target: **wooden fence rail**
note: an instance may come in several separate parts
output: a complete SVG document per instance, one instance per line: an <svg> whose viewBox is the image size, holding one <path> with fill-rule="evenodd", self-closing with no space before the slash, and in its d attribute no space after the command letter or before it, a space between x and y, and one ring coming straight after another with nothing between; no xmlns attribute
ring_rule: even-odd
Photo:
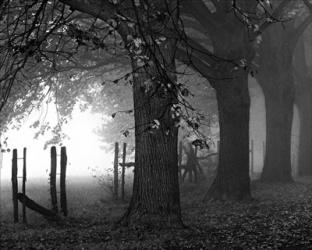
<svg viewBox="0 0 312 250"><path fill-rule="evenodd" d="M17 223L19 220L18 210L19 212L18 201L22 202L22 209L23 223L27 223L26 212L26 207L27 207L41 214L46 217L50 217L58 214L57 199L56 179L57 173L57 158L56 147L52 146L50 152L51 161L50 172L50 193L52 206L51 210L43 207L32 200L26 195L27 167L26 163L27 161L27 150L25 147L23 150L23 158L18 158L18 154L17 149L13 149L12 158L12 175L11 177L12 185L13 215L14 223ZM61 210L64 216L68 215L66 192L66 172L67 160L66 147L62 147L61 150L60 164L61 168L60 177L60 196ZM23 173L22 177L18 177L18 160L23 159ZM18 178L22 178L22 193L18 193Z"/></svg>

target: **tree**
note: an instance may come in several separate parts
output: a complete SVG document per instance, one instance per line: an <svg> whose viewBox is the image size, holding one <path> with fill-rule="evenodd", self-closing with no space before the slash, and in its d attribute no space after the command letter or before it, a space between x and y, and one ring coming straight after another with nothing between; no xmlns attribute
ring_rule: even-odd
<svg viewBox="0 0 312 250"><path fill-rule="evenodd" d="M55 15L61 22L57 22L57 27L62 31L63 19L64 15L68 14L67 18L73 14L72 10L78 10L94 17L95 21L99 19L110 24L117 33L115 34L125 47L130 58L132 69L132 74L135 124L136 164L132 199L128 210L121 222L127 224L149 224L163 226L182 226L179 196L177 157L177 129L172 114L181 94L181 86L176 84L175 52L178 36L177 28L179 20L178 1L157 0L152 3L136 1L70 1L64 0L63 3L70 6L70 10L57 2L43 1L37 1L17 7L20 11L16 15L20 22L15 23L18 27L25 27L20 24L25 22L29 25L24 33L18 33L22 38L23 46L16 45L14 49L18 51L17 55L25 62L15 72L24 67L28 58L32 58L46 47L43 42L48 40L48 34L42 31L51 29L44 24L51 24L44 11L52 12L56 9L60 11ZM74 34L68 35L77 41L79 45L84 45L85 40L91 40L94 44L94 37L90 36L76 27L68 26L67 30ZM46 55L47 61L51 62L52 67L60 65L59 43L51 41L49 50L53 53ZM42 39L28 39L32 35L43 34ZM28 10L33 11L32 20L28 20ZM64 60L65 64L70 62L71 55ZM66 46L65 40L60 40L61 46ZM11 15L11 23L14 23L14 19ZM13 2L7 4L19 4ZM10 49L12 45L8 42ZM11 39L12 35L6 38Z"/></svg>
<svg viewBox="0 0 312 250"><path fill-rule="evenodd" d="M193 49L181 49L179 59L187 62L187 58L191 57L194 68L207 78L216 91L219 112L220 142L219 164L216 178L205 197L209 199L235 200L250 199L249 156L249 115L250 101L248 89L248 74L254 70L253 59L260 41L260 34L273 23L282 21L278 17L289 1L282 1L278 7L272 10L262 1L241 1L207 1L185 2L183 9L184 13L191 21L201 35L208 34L204 40L188 39L187 44Z"/></svg>
<svg viewBox="0 0 312 250"><path fill-rule="evenodd" d="M311 36L304 36L305 34L299 39L297 47L295 51L293 62L295 81L296 92L295 99L295 103L298 107L300 123L299 153L298 160L298 175L301 176L312 175L312 159L311 155L312 141L312 133L311 129L312 125L312 114L311 110L312 104L312 98L311 71L308 66L306 54L307 54L307 47L310 39L305 39ZM309 27L309 34L311 31L311 27Z"/></svg>
<svg viewBox="0 0 312 250"><path fill-rule="evenodd" d="M112 3L108 1L78 1L64 0L63 3L68 4L72 8L99 18L106 22L111 19L115 21L114 25L128 51L132 68L132 76L135 124L135 168L133 192L132 198L127 212L122 219L120 223L129 224L144 223L162 226L182 226L179 196L177 154L177 145L178 125L180 118L179 103L188 108L187 102L183 98L188 95L188 91L183 85L176 82L176 67L175 62L176 50L179 38L184 35L179 29L180 25L179 14L179 1L170 1L160 0L150 3L143 1L128 1ZM195 129L198 127L196 119L187 119L187 123Z"/></svg>
<svg viewBox="0 0 312 250"><path fill-rule="evenodd" d="M268 28L264 33L259 52L259 70L256 76L260 85L263 90L265 98L266 114L266 153L264 166L261 179L265 181L291 181L291 132L293 116L293 109L295 94L295 90L293 70L293 54L299 38L312 20L312 17L309 13L306 18L297 25L295 22L294 16L301 7L291 5L280 15L293 19L280 25L275 25ZM307 6L311 5L306 1Z"/></svg>

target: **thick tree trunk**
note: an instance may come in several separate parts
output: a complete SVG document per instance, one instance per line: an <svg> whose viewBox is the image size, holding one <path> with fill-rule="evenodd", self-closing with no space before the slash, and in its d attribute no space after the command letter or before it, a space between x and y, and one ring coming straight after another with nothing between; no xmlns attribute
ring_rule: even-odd
<svg viewBox="0 0 312 250"><path fill-rule="evenodd" d="M312 106L312 95L311 82L312 80L309 76L309 72L306 55L307 54L305 45L303 36L298 42L294 55L294 61L293 65L295 74L296 82L296 93L295 102L298 108L300 123L300 131L298 157L298 168L297 175L302 176L312 175L312 156L311 152L312 148L312 114L311 110Z"/></svg>
<svg viewBox="0 0 312 250"><path fill-rule="evenodd" d="M132 198L127 211L121 220L121 224L144 225L156 227L182 227L178 176L178 161L177 156L178 134L178 129L174 126L171 114L171 105L177 102L175 94L171 91L167 91L164 76L164 71L160 75L159 68L154 67L155 64L149 67L141 68L136 65L135 58L132 62L135 73L133 76L133 88L135 127L135 168ZM158 58L160 63L166 62L165 68L167 71L165 75L170 76L171 80L175 82L175 64L173 55L175 43L167 40L162 46L161 58ZM151 128L152 123L157 128Z"/></svg>
<svg viewBox="0 0 312 250"><path fill-rule="evenodd" d="M231 79L216 83L217 89L216 87L219 115L220 137L220 144L219 163L216 177L205 198L206 199L229 200L241 200L251 198L250 188L249 165L249 131L250 101L248 89L248 72L241 70L241 73Z"/></svg>
<svg viewBox="0 0 312 250"><path fill-rule="evenodd" d="M291 170L291 132L293 117L294 93L294 81L292 61L294 49L296 44L293 22L289 22L286 29L278 25L271 26L264 34L259 53L260 54L259 61L260 66L258 74L256 76L259 83L263 90L265 99L266 115L266 152L263 170L261 178L263 181L278 182L285 182L292 181Z"/></svg>
<svg viewBox="0 0 312 250"><path fill-rule="evenodd" d="M270 181L285 182L292 181L291 172L291 132L293 116L294 94L294 88L291 76L287 76L280 79L276 79L268 78L266 84L273 86L277 86L268 89L264 88L266 115L266 152L264 165L261 179L264 181ZM285 68L285 73L286 75L287 70ZM260 80L260 85L263 85Z"/></svg>
<svg viewBox="0 0 312 250"><path fill-rule="evenodd" d="M298 90L297 93L296 103L298 108L300 121L300 137L299 141L298 174L299 176L303 176L312 175L312 157L311 153L312 145L312 115L311 111L312 103L312 96L310 91L305 89L302 91Z"/></svg>

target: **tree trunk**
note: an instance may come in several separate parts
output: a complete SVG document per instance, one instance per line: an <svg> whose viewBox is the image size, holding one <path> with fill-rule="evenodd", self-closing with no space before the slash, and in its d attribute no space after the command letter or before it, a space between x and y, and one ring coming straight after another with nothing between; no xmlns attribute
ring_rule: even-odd
<svg viewBox="0 0 312 250"><path fill-rule="evenodd" d="M248 73L241 69L241 73L231 79L216 83L216 90L219 114L220 138L220 144L219 163L216 177L205 198L206 199L229 200L241 200L251 198L250 188L249 167L249 123L250 101L248 89Z"/></svg>
<svg viewBox="0 0 312 250"><path fill-rule="evenodd" d="M292 181L291 172L291 132L293 116L294 92L294 87L292 83L291 76L287 76L280 79L274 79L269 77L265 83L271 86L277 86L269 88L269 92L265 87L264 89L266 113L266 152L264 165L261 179L264 181L270 181L285 182ZM285 68L285 73L286 75L287 70Z"/></svg>
<svg viewBox="0 0 312 250"><path fill-rule="evenodd" d="M312 145L312 115L311 111L312 103L311 92L305 89L302 91L298 90L297 93L296 103L298 108L300 121L300 137L299 141L298 174L299 176L303 176L312 175L312 157L311 153Z"/></svg>
<svg viewBox="0 0 312 250"><path fill-rule="evenodd" d="M293 65L295 74L296 82L296 95L295 102L298 108L300 123L300 129L298 161L298 170L297 172L299 176L303 176L312 175L312 157L311 153L312 147L312 115L311 111L312 105L312 95L311 82L312 80L309 76L309 68L307 64L307 56L306 58L307 51L306 47L303 36L298 42L294 55L294 61Z"/></svg>
<svg viewBox="0 0 312 250"><path fill-rule="evenodd" d="M132 198L127 211L121 220L121 224L144 225L156 227L182 227L178 176L178 161L177 156L178 130L174 125L171 116L171 110L172 104L176 103L176 99L175 94L171 91L167 91L164 87L167 83L163 77L170 75L170 80L175 81L174 43L168 39L161 47L161 50L158 55L158 63L165 63L166 73L159 71L160 64L156 68L154 63L144 68L138 66L135 58L132 58L132 66L134 70L133 79L134 114L135 118L135 166Z"/></svg>
<svg viewBox="0 0 312 250"><path fill-rule="evenodd" d="M263 40L261 44L259 54L260 54L259 61L260 66L258 74L256 76L259 84L262 87L265 99L266 115L266 152L263 170L261 178L263 181L276 182L285 182L292 181L291 172L291 132L293 116L294 94L294 79L292 62L294 49L296 44L293 22L289 22L286 29L278 25L274 25L267 29L263 35Z"/></svg>

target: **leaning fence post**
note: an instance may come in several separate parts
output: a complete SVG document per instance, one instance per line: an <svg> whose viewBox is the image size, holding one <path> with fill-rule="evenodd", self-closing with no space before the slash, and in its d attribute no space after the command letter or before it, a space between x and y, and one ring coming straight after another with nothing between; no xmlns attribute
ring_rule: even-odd
<svg viewBox="0 0 312 250"><path fill-rule="evenodd" d="M11 179L12 183L12 189L13 207L13 211L14 223L17 223L19 219L18 216L18 203L17 194L18 190L17 173L17 149L15 149L13 150L12 159L12 175Z"/></svg>
<svg viewBox="0 0 312 250"><path fill-rule="evenodd" d="M118 199L118 161L119 149L119 145L117 141L115 144L115 149L114 166L114 198L117 199Z"/></svg>
<svg viewBox="0 0 312 250"><path fill-rule="evenodd" d="M126 155L126 151L127 143L123 143L123 154L122 163L123 163L122 168L122 172L121 189L121 193L122 191L121 196L122 200L124 201L125 195L125 171Z"/></svg>
<svg viewBox="0 0 312 250"><path fill-rule="evenodd" d="M52 209L56 214L58 211L57 204L57 200L56 181L56 177L57 161L56 148L57 147L53 146L51 148L51 160L50 179L50 191L52 207Z"/></svg>
<svg viewBox="0 0 312 250"><path fill-rule="evenodd" d="M66 187L66 172L67 160L66 147L61 147L61 151L60 166L60 200L61 210L65 217L68 213L67 206Z"/></svg>
<svg viewBox="0 0 312 250"><path fill-rule="evenodd" d="M24 146L23 151L23 174L22 185L23 201L23 205L22 209L23 213L23 223L27 223L26 212L26 198L25 200L26 194L26 154L27 150Z"/></svg>

